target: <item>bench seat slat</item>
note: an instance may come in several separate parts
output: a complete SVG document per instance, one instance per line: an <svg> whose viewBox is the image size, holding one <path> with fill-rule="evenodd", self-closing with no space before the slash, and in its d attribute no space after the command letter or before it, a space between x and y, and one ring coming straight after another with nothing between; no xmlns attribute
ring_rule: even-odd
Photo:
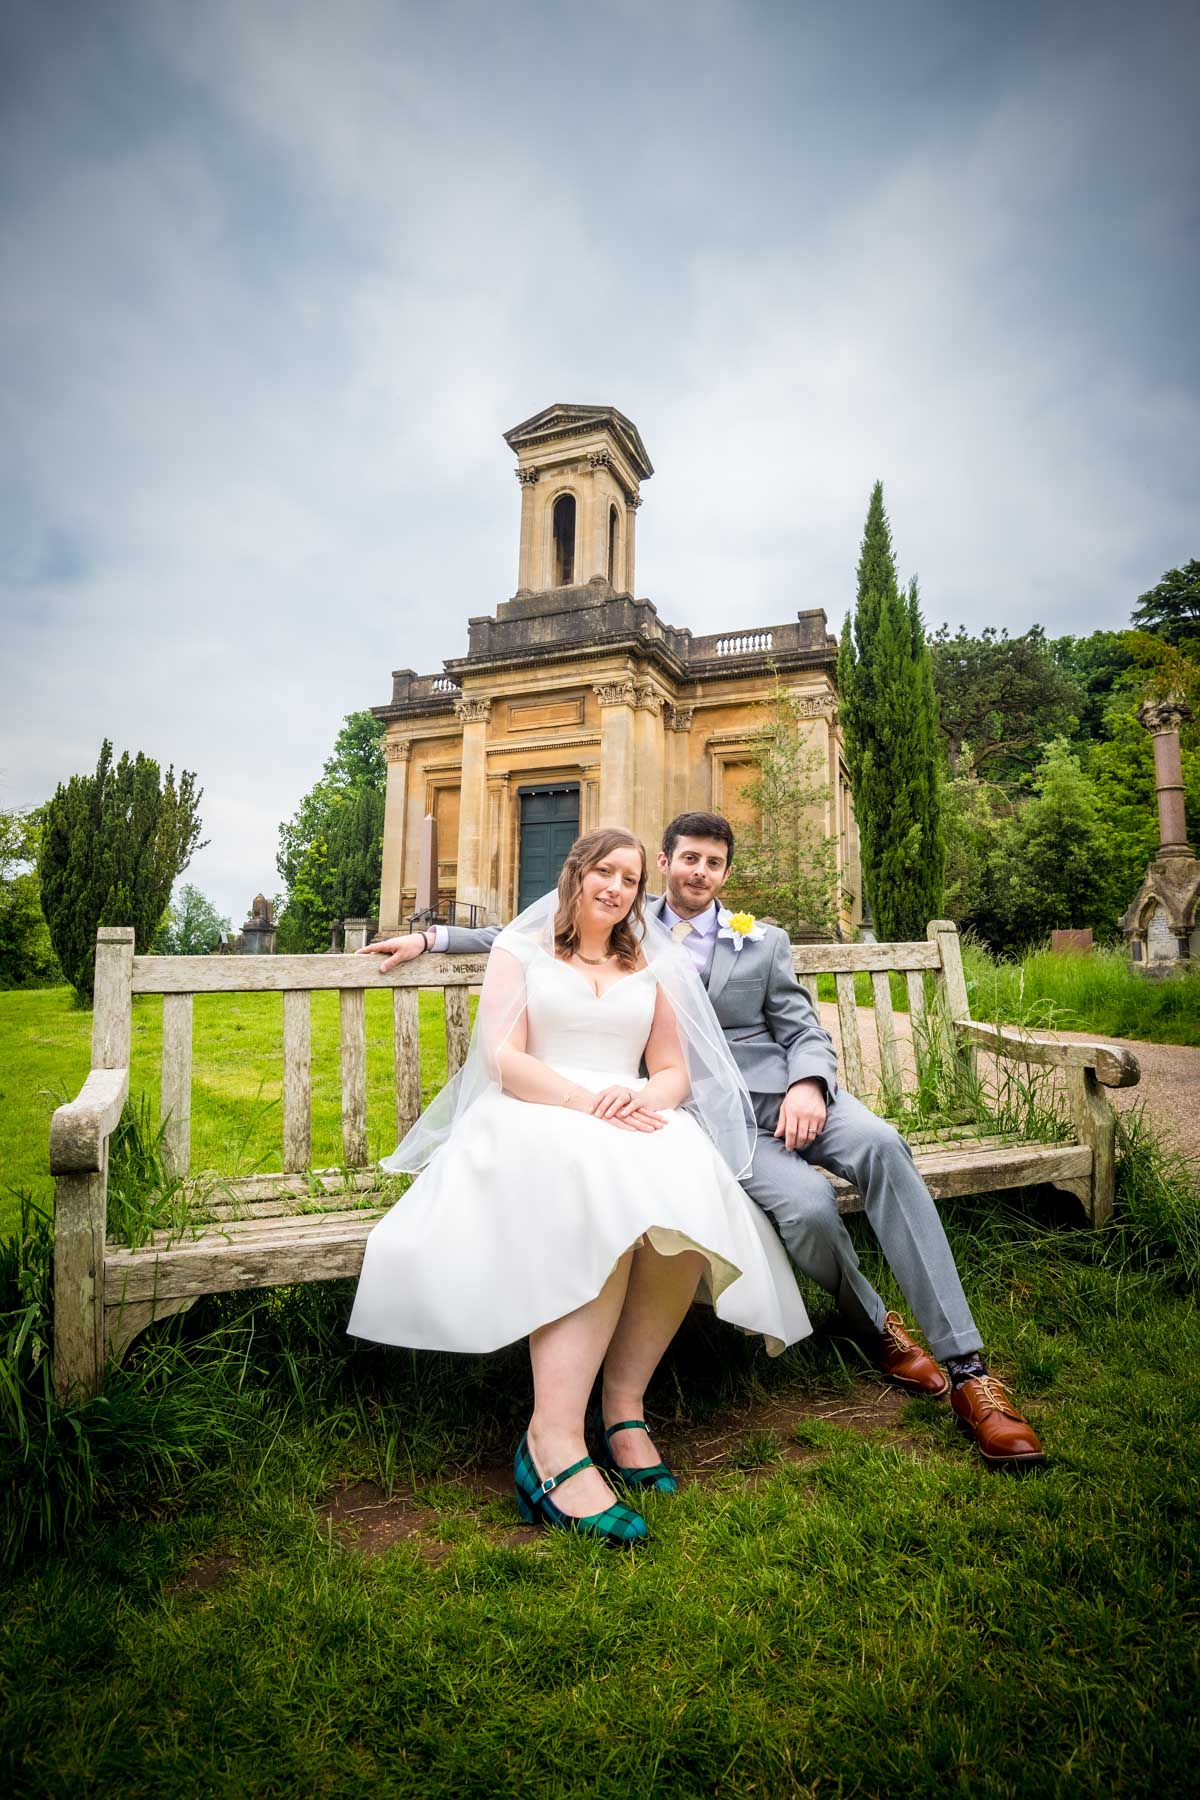
<svg viewBox="0 0 1200 1800"><path fill-rule="evenodd" d="M182 1239L166 1248L150 1245L134 1250L108 1248L104 1259L107 1305L172 1299L245 1288L352 1277L359 1272L366 1237L386 1207L374 1207L340 1213L232 1222L200 1237ZM1071 1186L1088 1181L1093 1156L1089 1146L1022 1143L978 1151L972 1148L918 1150L914 1161L936 1199L1045 1182ZM831 1175L840 1211L861 1210L861 1199L851 1184Z"/></svg>
<svg viewBox="0 0 1200 1800"><path fill-rule="evenodd" d="M355 1277L361 1268L365 1241L379 1214L372 1210L344 1215L335 1228L300 1232L292 1219L276 1234L249 1239L209 1237L181 1242L166 1250L146 1250L105 1255L106 1305L161 1299L165 1300L241 1289Z"/></svg>

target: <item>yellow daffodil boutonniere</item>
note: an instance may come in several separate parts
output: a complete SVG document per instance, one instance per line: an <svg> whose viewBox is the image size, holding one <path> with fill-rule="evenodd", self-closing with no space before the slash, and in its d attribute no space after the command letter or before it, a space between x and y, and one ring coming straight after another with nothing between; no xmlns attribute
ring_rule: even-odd
<svg viewBox="0 0 1200 1800"><path fill-rule="evenodd" d="M722 907L718 912L718 936L731 939L735 953L740 952L745 940L757 941L763 937L764 929L757 922L753 914L745 912L731 912Z"/></svg>

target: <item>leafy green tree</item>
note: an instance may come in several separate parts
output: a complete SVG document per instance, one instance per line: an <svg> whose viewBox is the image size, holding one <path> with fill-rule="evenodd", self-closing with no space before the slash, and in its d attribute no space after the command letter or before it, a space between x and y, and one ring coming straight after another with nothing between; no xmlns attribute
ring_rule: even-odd
<svg viewBox="0 0 1200 1800"><path fill-rule="evenodd" d="M1039 625L1015 639L991 626L975 637L961 627L953 636L944 623L930 642L941 729L951 774L956 772L964 744L970 745L974 771L983 780L1024 783L1049 739L1069 730L1078 706L1077 689L1069 673L1062 668Z"/></svg>
<svg viewBox="0 0 1200 1800"><path fill-rule="evenodd" d="M67 979L80 994L89 998L93 990L96 929L101 925L133 925L138 950L149 949L167 906L173 885L201 844L198 806L201 796L192 773L183 770L177 784L171 767L162 778L158 763L140 752L133 759L125 752L114 766L111 743L105 739L94 776L76 775L47 803L38 867L42 905L54 949Z"/></svg>
<svg viewBox="0 0 1200 1800"><path fill-rule="evenodd" d="M0 810L0 989L51 985L62 980L43 915L36 866L42 828L39 810Z"/></svg>
<svg viewBox="0 0 1200 1800"><path fill-rule="evenodd" d="M1112 924L1135 894L1149 862L1158 848L1159 836L1153 739L1137 718L1135 694L1108 714L1104 739L1087 748L1085 768L1094 786L1112 852ZM1200 734L1194 724L1183 733L1182 755L1187 831L1192 844L1200 847Z"/></svg>
<svg viewBox="0 0 1200 1800"><path fill-rule="evenodd" d="M346 715L331 753L324 763L322 775L302 800L293 818L279 827L278 869L290 892L305 854L317 838L327 835L330 818L346 794L361 789L385 790L387 766L382 749L384 728L368 709Z"/></svg>
<svg viewBox="0 0 1200 1800"><path fill-rule="evenodd" d="M1156 586L1141 595L1132 615L1132 622L1136 628L1155 634L1176 645L1191 641L1200 641L1200 560L1192 559L1183 567L1168 570Z"/></svg>
<svg viewBox="0 0 1200 1800"><path fill-rule="evenodd" d="M971 929L994 945L1003 938L1004 928L995 911L994 888L1008 823L1015 809L1000 788L977 777L968 748L964 747L956 774L948 779L943 790L943 813L946 842L944 913L963 929Z"/></svg>
<svg viewBox="0 0 1200 1800"><path fill-rule="evenodd" d="M753 740L758 772L744 790L757 818L754 827L739 830L734 879L738 907L769 916L794 936L832 936L835 921L836 844L822 829L828 793L822 754L810 745L810 723L801 716L798 701L779 685L768 725Z"/></svg>
<svg viewBox="0 0 1200 1800"><path fill-rule="evenodd" d="M282 954L327 949L333 923L345 917L373 916L378 906L381 877L386 764L382 751L382 727L368 710L347 715L319 780L304 798L292 820L280 827L277 867L287 884L287 899L278 923L277 948Z"/></svg>
<svg viewBox="0 0 1200 1800"><path fill-rule="evenodd" d="M1116 923L1113 902L1114 857L1112 835L1104 816L1099 793L1064 738L1053 740L1034 774L1034 793L1021 807L1004 834L994 865L992 902L1005 947L1025 946L1059 927L1088 927L1105 934Z"/></svg>
<svg viewBox="0 0 1200 1800"><path fill-rule="evenodd" d="M929 651L921 623L916 582L903 595L899 590L882 486L877 481L871 495L859 561L856 607L844 625L838 668L842 722L860 832L864 885L880 938L903 939L923 934L928 920L941 912L945 850L941 821L941 752Z"/></svg>
<svg viewBox="0 0 1200 1800"><path fill-rule="evenodd" d="M1074 684L1076 724L1071 740L1077 744L1094 742L1104 735L1106 714L1123 679L1136 662L1130 643L1130 633L1098 630L1085 637L1065 636L1047 641L1047 646L1061 672Z"/></svg>
<svg viewBox="0 0 1200 1800"><path fill-rule="evenodd" d="M232 925L229 919L220 914L204 894L191 883L184 883L171 902L157 932L153 945L154 953L169 955L197 955L210 953L215 949L222 934L232 934Z"/></svg>

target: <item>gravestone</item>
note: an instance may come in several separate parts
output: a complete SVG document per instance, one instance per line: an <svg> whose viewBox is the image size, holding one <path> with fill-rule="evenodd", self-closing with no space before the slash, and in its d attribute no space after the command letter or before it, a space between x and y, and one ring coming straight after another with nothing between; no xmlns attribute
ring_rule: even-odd
<svg viewBox="0 0 1200 1800"><path fill-rule="evenodd" d="M1091 928L1084 929L1057 929L1052 932L1051 941L1051 949L1054 954L1090 954L1094 948L1093 935Z"/></svg>

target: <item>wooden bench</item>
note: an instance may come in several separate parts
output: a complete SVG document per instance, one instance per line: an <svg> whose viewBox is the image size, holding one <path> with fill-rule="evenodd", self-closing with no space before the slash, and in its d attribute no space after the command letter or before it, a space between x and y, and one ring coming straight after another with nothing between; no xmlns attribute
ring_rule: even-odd
<svg viewBox="0 0 1200 1800"><path fill-rule="evenodd" d="M116 1361L148 1323L186 1309L205 1294L356 1276L366 1236L387 1203L367 1150L365 992L378 986L392 989L395 1061L395 1130L404 1136L420 1107L419 993L428 988L444 994L447 1073L460 1068L469 1043L469 989L483 978L483 957L424 956L381 975L376 960L346 954L223 958L135 956L132 929L103 926L98 933L91 1069L77 1098L55 1111L50 1132L50 1168L56 1178L54 1370L60 1399L97 1393L106 1361ZM1100 1087L1133 1085L1140 1071L1129 1051L1105 1044L1077 1044L971 1021L956 927L935 920L925 941L904 944L806 945L793 951L797 976L815 997L818 974L834 977L840 1023L842 1080L857 1095L891 1113L911 1106L914 1088L935 1064L958 1098L941 1121L910 1133L917 1165L937 1198L1048 1182L1077 1195L1094 1224L1109 1218L1113 1203L1115 1116ZM107 1240L107 1147L129 1093L133 995L163 995L161 1106L166 1158L174 1175L189 1177L193 995L280 991L283 1011L282 1166L280 1173L224 1183L179 1233L160 1232L134 1250ZM1070 1137L1039 1141L963 1118L979 1051L1063 1071ZM319 990L339 991L343 1171L311 1170L310 995ZM881 1070L877 1084L866 1075L855 1002L855 975L870 976ZM902 973L908 998L911 1050L897 1033L888 975ZM839 1204L845 1212L860 1208L859 1195L839 1181Z"/></svg>

